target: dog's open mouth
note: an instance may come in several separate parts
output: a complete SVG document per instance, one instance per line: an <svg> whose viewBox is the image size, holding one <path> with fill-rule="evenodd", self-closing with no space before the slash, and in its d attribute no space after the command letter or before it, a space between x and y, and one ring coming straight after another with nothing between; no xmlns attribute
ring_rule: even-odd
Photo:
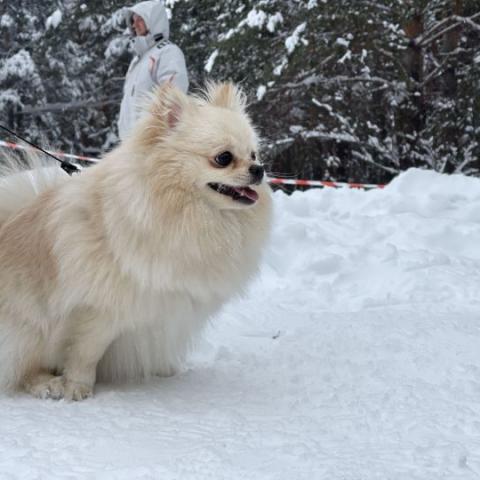
<svg viewBox="0 0 480 480"><path fill-rule="evenodd" d="M258 193L254 190L248 187L235 187L217 183L209 183L208 186L215 191L221 194L231 197L235 201L245 204L250 205L254 204L258 199Z"/></svg>

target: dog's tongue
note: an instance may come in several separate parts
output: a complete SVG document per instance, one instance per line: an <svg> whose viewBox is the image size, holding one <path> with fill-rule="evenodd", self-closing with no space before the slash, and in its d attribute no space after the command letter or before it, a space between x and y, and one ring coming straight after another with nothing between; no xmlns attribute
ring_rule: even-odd
<svg viewBox="0 0 480 480"><path fill-rule="evenodd" d="M248 187L237 187L233 189L242 196L246 197L255 202L258 200L258 193L254 190Z"/></svg>

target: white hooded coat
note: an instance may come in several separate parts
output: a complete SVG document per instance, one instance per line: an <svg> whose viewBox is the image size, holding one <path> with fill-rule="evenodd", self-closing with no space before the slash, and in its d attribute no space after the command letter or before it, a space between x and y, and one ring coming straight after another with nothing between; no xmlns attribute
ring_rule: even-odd
<svg viewBox="0 0 480 480"><path fill-rule="evenodd" d="M130 65L126 75L118 125L119 133L121 140L126 137L141 114L148 95L154 88L154 86L169 81L186 93L189 85L184 55L179 47L169 42L169 22L163 2L157 1L144 1L128 9L126 19L129 26L134 13L143 18L148 31L147 35L135 37L133 41L133 47L136 53Z"/></svg>

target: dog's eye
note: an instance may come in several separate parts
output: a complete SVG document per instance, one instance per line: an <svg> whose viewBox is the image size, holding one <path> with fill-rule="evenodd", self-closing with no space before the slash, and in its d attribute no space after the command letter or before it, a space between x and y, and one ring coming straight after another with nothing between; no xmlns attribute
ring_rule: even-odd
<svg viewBox="0 0 480 480"><path fill-rule="evenodd" d="M251 152L251 160L254 161L255 161L257 157L255 152Z"/></svg>
<svg viewBox="0 0 480 480"><path fill-rule="evenodd" d="M233 160L233 155L230 151L226 151L219 154L215 157L215 161L218 166L223 167L227 167Z"/></svg>

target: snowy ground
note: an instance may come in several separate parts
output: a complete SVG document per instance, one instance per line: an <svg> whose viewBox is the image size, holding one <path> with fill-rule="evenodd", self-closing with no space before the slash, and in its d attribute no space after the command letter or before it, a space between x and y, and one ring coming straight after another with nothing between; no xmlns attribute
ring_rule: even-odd
<svg viewBox="0 0 480 480"><path fill-rule="evenodd" d="M209 331L181 375L140 386L119 387L101 386L95 398L81 403L41 401L22 396L11 398L0 397L0 479L52 479L63 478L195 480L278 479L293 480L480 479L480 180L412 170L400 176L384 191L313 190L288 197L280 192L275 193L276 221L273 238L260 276L247 297L228 306Z"/></svg>

